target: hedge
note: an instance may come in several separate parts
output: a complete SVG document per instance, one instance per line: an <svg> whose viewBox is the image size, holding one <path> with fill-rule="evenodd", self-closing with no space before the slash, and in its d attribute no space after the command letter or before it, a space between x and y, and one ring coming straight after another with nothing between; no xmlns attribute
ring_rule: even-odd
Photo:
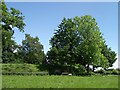
<svg viewBox="0 0 120 90"><path fill-rule="evenodd" d="M2 73L2 75L42 75L40 76L45 75L49 75L49 73L47 72L8 72L6 73Z"/></svg>
<svg viewBox="0 0 120 90"><path fill-rule="evenodd" d="M109 69L105 71L106 70L101 69L95 72L96 73L97 73L105 75L120 75L120 71L116 69Z"/></svg>

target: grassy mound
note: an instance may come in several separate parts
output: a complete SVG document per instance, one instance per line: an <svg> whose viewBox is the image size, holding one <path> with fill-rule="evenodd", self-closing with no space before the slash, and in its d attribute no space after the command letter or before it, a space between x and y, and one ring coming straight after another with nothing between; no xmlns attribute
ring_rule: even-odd
<svg viewBox="0 0 120 90"><path fill-rule="evenodd" d="M36 74L41 71L37 68L37 65L31 64L2 64L2 74L5 75L15 75L13 74L18 75L22 75L31 74L29 75L34 74Z"/></svg>

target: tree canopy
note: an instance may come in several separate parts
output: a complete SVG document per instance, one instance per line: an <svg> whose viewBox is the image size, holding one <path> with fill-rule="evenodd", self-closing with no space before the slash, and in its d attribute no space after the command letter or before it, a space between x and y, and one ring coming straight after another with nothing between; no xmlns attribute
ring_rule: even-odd
<svg viewBox="0 0 120 90"><path fill-rule="evenodd" d="M17 54L21 57L21 61L22 59L24 63L37 64L42 64L42 60L43 61L45 57L43 49L43 45L39 42L39 38L38 37L34 37L36 38L30 36L30 34L25 34L25 40L22 41L22 45L23 46L19 47L18 52L20 54Z"/></svg>
<svg viewBox="0 0 120 90"><path fill-rule="evenodd" d="M108 58L105 54L106 51L107 53L107 50L103 51L103 46L106 45L101 32L100 31L96 21L92 16L86 15L84 16L72 18L67 18L69 19L64 18L61 23L58 27L58 28L55 32L53 37L51 38L50 43L52 47L50 49L47 54L47 59L49 63L50 67L51 65L53 66L57 65L61 67L69 66L70 68L69 72L73 72L74 67L78 66L78 69L80 65L84 66L89 73L90 65L91 65L94 67L99 67L108 68L112 61L113 60L108 59ZM113 62L117 59L115 59L116 54L113 51L113 58L110 59L114 59ZM110 53L112 54L112 50Z"/></svg>
<svg viewBox="0 0 120 90"><path fill-rule="evenodd" d="M1 5L2 9L2 21L1 19L2 23L1 21L2 31L2 57L3 63L14 62L15 60L14 54L14 50L15 50L17 45L13 38L14 31L15 29L19 30L23 32L24 30L25 23L24 22L24 17L20 11L13 8L8 9L4 2L3 1Z"/></svg>

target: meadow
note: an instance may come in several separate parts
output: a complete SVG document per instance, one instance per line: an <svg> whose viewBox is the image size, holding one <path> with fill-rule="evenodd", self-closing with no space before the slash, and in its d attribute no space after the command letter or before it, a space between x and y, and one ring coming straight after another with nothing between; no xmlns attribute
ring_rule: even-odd
<svg viewBox="0 0 120 90"><path fill-rule="evenodd" d="M110 75L106 76L99 75L93 76L35 76L37 75L28 76L10 75L6 76L8 75L3 75L2 78L2 88L118 88L118 76L114 76Z"/></svg>

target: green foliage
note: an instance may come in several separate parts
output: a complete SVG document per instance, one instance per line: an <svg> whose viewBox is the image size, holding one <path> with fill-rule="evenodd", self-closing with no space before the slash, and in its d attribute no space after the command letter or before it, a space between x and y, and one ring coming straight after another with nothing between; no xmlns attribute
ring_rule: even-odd
<svg viewBox="0 0 120 90"><path fill-rule="evenodd" d="M92 18L91 16L85 15L87 16L83 16L79 18L78 17L75 19L78 19L78 26L77 28L80 33L81 38L82 36L83 42L80 43L78 49L77 49L79 53L78 54L78 60L83 60L79 62L82 63L85 67L87 64L87 70L89 73L89 65L98 66L105 67L109 66L108 65L107 66L108 62L106 58L106 56L105 58L101 52L101 47L102 47L104 43L104 38L103 40L102 35L100 31L98 25L97 27L97 23L95 19L96 18ZM80 58L82 59L79 59Z"/></svg>
<svg viewBox="0 0 120 90"><path fill-rule="evenodd" d="M107 73L106 72L105 70L101 69L99 70L97 70L96 73L103 74Z"/></svg>
<svg viewBox="0 0 120 90"><path fill-rule="evenodd" d="M64 18L56 31L50 41L51 47L47 54L47 58L48 66L53 66L57 65L61 67L70 66L70 70L67 72L73 72L73 66L79 65L83 65L83 68L84 66L89 74L90 65L91 65L95 67L99 67L108 68L110 64L110 61L113 61L109 59L102 53L103 48L100 47L103 47L105 45L105 41L102 36L102 34L99 29L99 28L95 19L88 15L84 15L86 16L71 18L67 18L69 19ZM115 55L116 54L113 54L113 58ZM112 62L111 64L113 64Z"/></svg>
<svg viewBox="0 0 120 90"><path fill-rule="evenodd" d="M117 75L120 73L116 70L114 68L112 71L112 74Z"/></svg>
<svg viewBox="0 0 120 90"><path fill-rule="evenodd" d="M20 11L13 8L10 8L10 10L8 9L4 2L2 2L1 6L2 4L2 21L3 25L2 23L2 28L5 28L5 30L9 30L7 29L12 30L15 28L15 27L19 29L20 31L24 31L23 28L24 30L25 23L23 22L24 18L24 16L22 16L22 13Z"/></svg>
<svg viewBox="0 0 120 90"><path fill-rule="evenodd" d="M108 46L107 45L103 45L101 53L106 57L109 63L109 67L112 67L114 62L117 60L116 55L116 53L115 52L110 49L112 48L108 48Z"/></svg>
<svg viewBox="0 0 120 90"><path fill-rule="evenodd" d="M109 69L105 72L111 72L108 74L119 75L120 75L120 71L117 69Z"/></svg>
<svg viewBox="0 0 120 90"><path fill-rule="evenodd" d="M76 75L86 75L87 72L85 67L84 66L79 64L75 64L74 67L74 71Z"/></svg>
<svg viewBox="0 0 120 90"><path fill-rule="evenodd" d="M53 38L51 38L50 43L52 45L52 49L51 47L50 51L48 51L47 56L48 56L47 58L49 62L49 64L53 66L57 65L61 67L68 66L70 66L72 68L73 63L74 65L75 59L75 52L74 52L76 48L77 44L78 46L79 40L80 38L75 36L79 35L78 34L78 32L76 32L74 28L75 26L75 25L72 19L65 19L65 17L62 21L62 23L57 27L60 29L56 30L54 37L53 35ZM72 70L72 69L68 71L70 72L74 71Z"/></svg>
<svg viewBox="0 0 120 90"><path fill-rule="evenodd" d="M39 42L39 38L38 37L34 37L36 38L30 36L29 34L25 34L25 40L22 41L22 46L19 47L18 54L21 58L22 56L21 61L22 59L24 63L37 64L42 64L43 61L45 57L43 49L43 45Z"/></svg>
<svg viewBox="0 0 120 90"><path fill-rule="evenodd" d="M24 29L25 23L23 22L24 18L24 16L22 16L22 13L20 11L13 8L8 9L4 2L3 1L1 5L2 11L2 21L1 19L2 23L1 21L0 26L2 26L2 57L3 63L15 62L16 58L15 57L14 51L15 51L17 45L13 39L14 30L15 28L21 31L25 31L22 29Z"/></svg>
<svg viewBox="0 0 120 90"><path fill-rule="evenodd" d="M98 70L94 73L97 73L107 75L120 75L119 70L115 69L109 69L107 70L102 69Z"/></svg>
<svg viewBox="0 0 120 90"><path fill-rule="evenodd" d="M24 28L25 24L24 21L23 23L24 17L20 11L13 8L8 9L4 2L3 1L1 5L2 9L2 18L0 26L2 26L2 57L3 63L25 63L23 62L28 63L37 64L41 64L43 59L44 59L45 56L43 50L43 45L40 44L39 39L38 37L32 38L34 37L32 37L28 34L26 34L26 36L25 41L24 39L22 43L23 45L24 46L17 45L15 41L14 40L13 36L14 34L14 30L16 30L16 29L20 31L20 32L24 32Z"/></svg>

